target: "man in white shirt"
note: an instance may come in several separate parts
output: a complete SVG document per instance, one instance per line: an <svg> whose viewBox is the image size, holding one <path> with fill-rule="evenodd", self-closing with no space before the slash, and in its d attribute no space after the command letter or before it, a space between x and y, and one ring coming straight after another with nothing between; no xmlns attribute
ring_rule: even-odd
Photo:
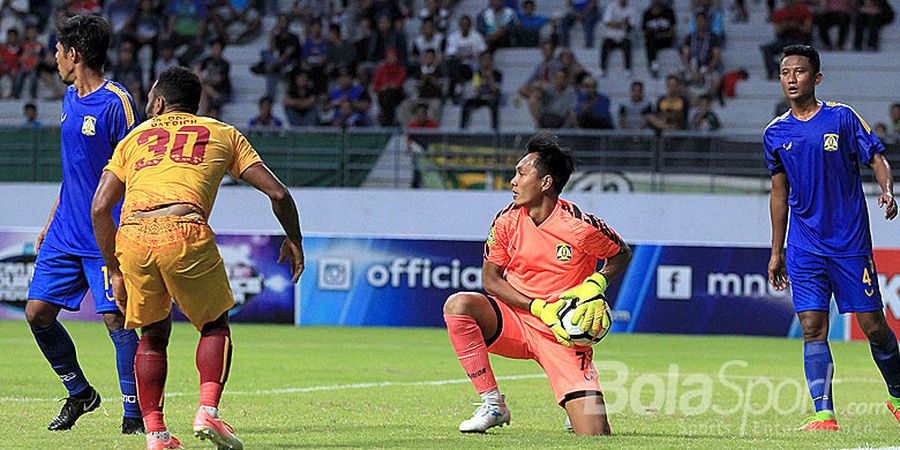
<svg viewBox="0 0 900 450"><path fill-rule="evenodd" d="M602 20L604 37L601 50L600 76L605 78L609 53L613 49L619 48L623 50L625 60L626 76L631 77L632 73L632 47L629 35L636 22L637 11L629 5L628 0L620 0L609 4L606 9Z"/></svg>
<svg viewBox="0 0 900 450"><path fill-rule="evenodd" d="M451 34L447 39L446 61L450 79L450 85L449 94L456 97L456 87L458 83L470 80L479 55L487 49L485 42L481 34L472 29L472 22L470 16L464 15L459 20L459 29Z"/></svg>

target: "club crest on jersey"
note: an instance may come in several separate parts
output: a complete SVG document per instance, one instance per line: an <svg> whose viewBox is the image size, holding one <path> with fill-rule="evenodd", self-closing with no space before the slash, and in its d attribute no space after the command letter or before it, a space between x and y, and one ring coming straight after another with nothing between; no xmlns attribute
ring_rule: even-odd
<svg viewBox="0 0 900 450"><path fill-rule="evenodd" d="M65 121L67 117L67 114L65 113L64 112L61 116L60 121L61 123Z"/></svg>
<svg viewBox="0 0 900 450"><path fill-rule="evenodd" d="M94 136L96 133L95 127L96 125L96 118L92 116L86 115L83 120L82 127L82 134L89 136Z"/></svg>
<svg viewBox="0 0 900 450"><path fill-rule="evenodd" d="M488 247L493 247L496 243L494 235L494 227L491 227L486 243Z"/></svg>
<svg viewBox="0 0 900 450"><path fill-rule="evenodd" d="M572 246L564 243L556 244L556 259L561 262L566 262L572 260Z"/></svg>
<svg viewBox="0 0 900 450"><path fill-rule="evenodd" d="M838 139L839 135L832 133L825 133L824 136L824 142L823 146L824 150L829 151L838 151Z"/></svg>

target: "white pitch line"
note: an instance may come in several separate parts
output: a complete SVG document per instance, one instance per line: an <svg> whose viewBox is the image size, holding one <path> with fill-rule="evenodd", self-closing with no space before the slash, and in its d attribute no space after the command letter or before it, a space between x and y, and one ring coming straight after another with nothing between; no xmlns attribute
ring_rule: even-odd
<svg viewBox="0 0 900 450"><path fill-rule="evenodd" d="M470 379L452 379L443 380L408 382L394 382L390 381L378 382L319 386L248 391L226 391L223 395L272 395L329 391L393 387L434 386L469 383ZM11 403L55 402L61 399L49 398L11 397L0 397L0 403L6 402ZM799 377L775 377L759 375L726 375L725 379L736 379L740 380L747 379L792 380L803 381ZM508 381L541 378L545 378L545 373L495 377L499 381ZM882 380L862 378L834 378L833 383L855 382L866 383L882 383ZM198 392L167 392L164 396L169 397L195 396ZM670 376L669 372L634 372L633 375L643 375ZM685 372L676 376L680 378L698 374Z"/></svg>

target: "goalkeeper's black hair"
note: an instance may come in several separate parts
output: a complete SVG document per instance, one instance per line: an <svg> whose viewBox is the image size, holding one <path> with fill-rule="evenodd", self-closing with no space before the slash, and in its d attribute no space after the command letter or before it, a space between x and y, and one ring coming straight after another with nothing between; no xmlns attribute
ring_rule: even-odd
<svg viewBox="0 0 900 450"><path fill-rule="evenodd" d="M783 48L783 53L782 60L786 57L795 55L805 57L809 60L813 70L813 76L819 73L821 69L821 61L819 53L811 46L799 44L794 45L790 45Z"/></svg>
<svg viewBox="0 0 900 450"><path fill-rule="evenodd" d="M560 146L558 137L548 133L539 133L530 139L525 147L526 155L533 153L536 155L535 166L540 177L550 175L553 181L553 187L557 195L560 194L567 183L574 169L574 161L572 155L565 149Z"/></svg>

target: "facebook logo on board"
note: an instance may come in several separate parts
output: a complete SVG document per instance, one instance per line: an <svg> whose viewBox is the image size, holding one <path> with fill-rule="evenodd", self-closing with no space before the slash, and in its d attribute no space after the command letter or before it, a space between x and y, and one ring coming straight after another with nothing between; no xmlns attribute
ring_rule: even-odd
<svg viewBox="0 0 900 450"><path fill-rule="evenodd" d="M689 300L692 295L692 266L674 266L660 265L657 269L657 299Z"/></svg>

